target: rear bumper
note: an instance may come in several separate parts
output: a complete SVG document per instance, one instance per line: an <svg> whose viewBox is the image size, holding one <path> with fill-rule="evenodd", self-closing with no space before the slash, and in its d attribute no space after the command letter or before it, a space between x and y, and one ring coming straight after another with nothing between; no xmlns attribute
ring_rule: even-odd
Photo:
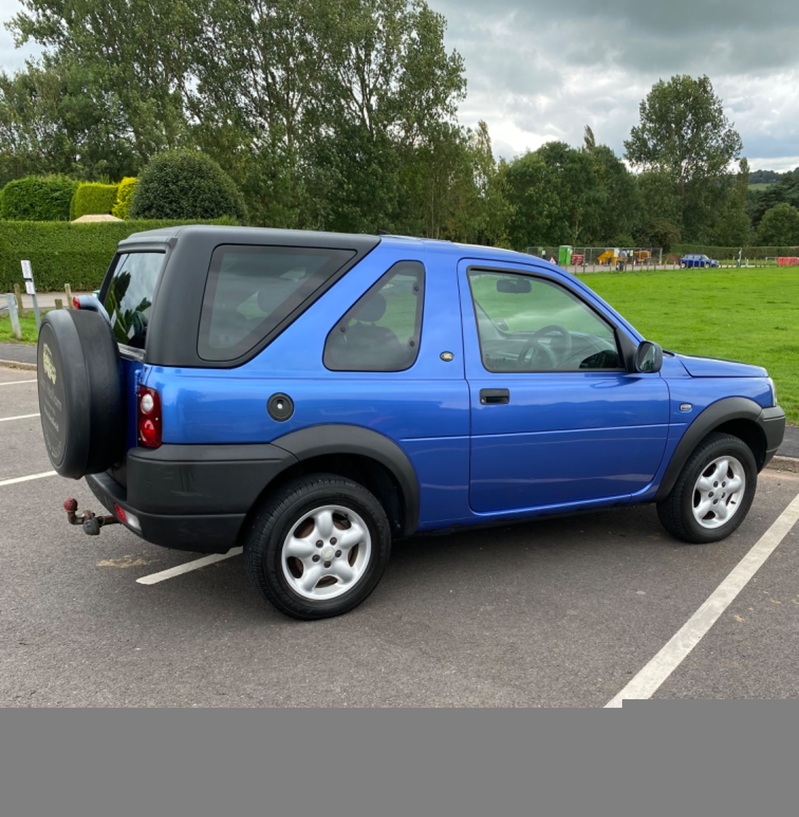
<svg viewBox="0 0 799 817"><path fill-rule="evenodd" d="M127 459L127 486L120 483L108 472L86 476L86 481L93 493L108 511L116 517L115 504L138 520L140 529L130 523L127 527L146 541L169 548L207 553L224 553L236 545L244 520L266 486L281 472L296 462L296 457L273 445L229 446L184 446L166 445L156 450L130 449Z"/></svg>

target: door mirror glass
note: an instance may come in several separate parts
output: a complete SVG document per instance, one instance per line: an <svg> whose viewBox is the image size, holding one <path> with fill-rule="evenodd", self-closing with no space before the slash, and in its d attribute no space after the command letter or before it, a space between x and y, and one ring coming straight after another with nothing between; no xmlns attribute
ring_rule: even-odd
<svg viewBox="0 0 799 817"><path fill-rule="evenodd" d="M651 341L643 341L639 346L635 358L635 368L637 372L646 373L655 373L661 370L663 358L663 351L659 344Z"/></svg>

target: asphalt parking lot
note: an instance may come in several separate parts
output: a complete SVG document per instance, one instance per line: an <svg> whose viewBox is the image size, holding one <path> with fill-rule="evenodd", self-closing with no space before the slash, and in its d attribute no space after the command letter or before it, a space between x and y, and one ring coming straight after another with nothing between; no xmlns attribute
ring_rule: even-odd
<svg viewBox="0 0 799 817"><path fill-rule="evenodd" d="M790 699L799 697L799 651L795 648L799 605L799 474L766 469L748 519L734 536L718 545L692 546L678 543L662 531L652 506L413 540L396 545L386 577L369 600L347 616L315 623L289 621L264 603L245 578L240 555L198 563L199 555L175 552L144 543L121 526L106 528L98 538L67 525L62 500L75 495L81 507L99 508L85 485L53 475L42 444L34 371L0 366L0 686L0 707L604 707L632 698L709 699Z"/></svg>

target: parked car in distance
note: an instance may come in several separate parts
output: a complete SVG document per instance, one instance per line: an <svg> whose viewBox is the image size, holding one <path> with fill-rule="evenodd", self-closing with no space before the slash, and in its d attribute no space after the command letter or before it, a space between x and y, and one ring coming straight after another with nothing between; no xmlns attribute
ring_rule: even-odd
<svg viewBox="0 0 799 817"><path fill-rule="evenodd" d="M680 259L680 265L682 269L691 268L714 268L719 267L719 263L717 260L709 258L706 254L687 254Z"/></svg>
<svg viewBox="0 0 799 817"><path fill-rule="evenodd" d="M645 338L583 282L554 264L532 256L500 249L398 236L353 235L208 225L171 227L133 234L120 243L97 298L81 296L78 309L57 309L44 316L39 337L39 400L44 441L52 465L61 476L86 481L108 515L78 510L75 498L64 502L69 522L96 536L106 524L118 523L153 545L216 554L243 547L245 569L263 597L286 615L317 620L346 612L365 600L381 579L395 541L414 535L641 503L653 503L666 532L688 543L714 543L732 534L745 518L756 492L757 478L783 440L785 418L767 371L755 365L676 354Z"/></svg>

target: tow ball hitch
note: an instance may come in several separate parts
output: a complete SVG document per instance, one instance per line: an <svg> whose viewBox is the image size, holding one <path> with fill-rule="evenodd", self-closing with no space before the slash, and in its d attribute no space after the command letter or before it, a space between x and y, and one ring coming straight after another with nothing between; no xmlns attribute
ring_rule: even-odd
<svg viewBox="0 0 799 817"><path fill-rule="evenodd" d="M80 513L77 513L78 504L76 499L70 498L64 501L64 508L67 514L68 522L72 525L81 525L84 532L88 535L100 535L100 530L103 526L117 523L120 521L115 517L110 515L106 516L98 516L89 510L85 510Z"/></svg>

